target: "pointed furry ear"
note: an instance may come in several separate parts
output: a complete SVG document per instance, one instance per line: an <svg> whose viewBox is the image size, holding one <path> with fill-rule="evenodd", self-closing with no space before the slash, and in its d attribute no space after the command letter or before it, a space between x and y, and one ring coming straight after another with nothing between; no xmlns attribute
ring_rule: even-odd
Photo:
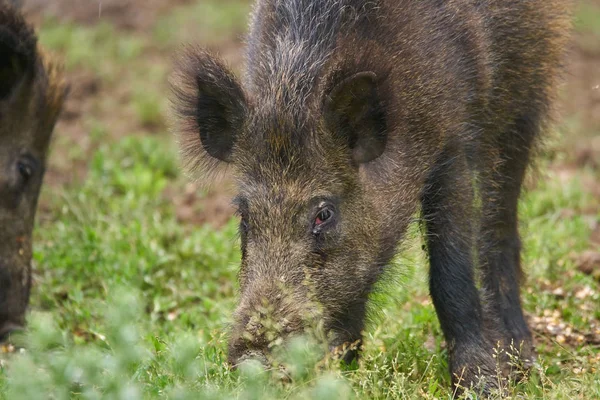
<svg viewBox="0 0 600 400"><path fill-rule="evenodd" d="M20 15L16 11L10 7L0 8L0 101L7 100L22 81L23 77L34 68L36 56L36 38L31 28L25 23Z"/></svg>
<svg viewBox="0 0 600 400"><path fill-rule="evenodd" d="M222 61L203 50L189 47L177 61L176 66L175 78L172 82L174 112L176 125L175 129L187 167L191 170L201 169L205 172L215 167L221 162L229 163L238 136L245 123L247 112L247 102L242 88L232 73L227 69Z"/></svg>
<svg viewBox="0 0 600 400"><path fill-rule="evenodd" d="M323 105L323 115L326 125L334 135L340 136L348 145L351 150L353 161L359 164L369 162L380 156L384 152L387 139L385 112L377 88L377 75L372 72L359 72L343 80L335 85L324 98Z"/></svg>

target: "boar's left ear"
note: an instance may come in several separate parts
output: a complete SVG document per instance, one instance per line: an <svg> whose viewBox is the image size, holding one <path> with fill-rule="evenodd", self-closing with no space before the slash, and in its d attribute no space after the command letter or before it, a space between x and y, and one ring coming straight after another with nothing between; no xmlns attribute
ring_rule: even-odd
<svg viewBox="0 0 600 400"><path fill-rule="evenodd" d="M232 152L240 131L245 123L247 105L243 90L234 76L219 59L198 48L190 48L179 61L175 80L172 84L174 96L174 108L178 125L176 129L182 151L187 159L188 166L192 169L209 169L221 161L227 163L231 161Z"/></svg>
<svg viewBox="0 0 600 400"><path fill-rule="evenodd" d="M20 17L12 14L13 10L3 10L0 16L0 102L9 99L28 72L32 71L32 67L34 63L36 41L33 33Z"/></svg>
<svg viewBox="0 0 600 400"><path fill-rule="evenodd" d="M358 164L372 161L381 155L385 149L387 138L385 112L377 88L377 78L374 72L360 72L343 80L334 87L324 99L323 112L326 125L335 135L340 135L347 143L352 152L352 159Z"/></svg>

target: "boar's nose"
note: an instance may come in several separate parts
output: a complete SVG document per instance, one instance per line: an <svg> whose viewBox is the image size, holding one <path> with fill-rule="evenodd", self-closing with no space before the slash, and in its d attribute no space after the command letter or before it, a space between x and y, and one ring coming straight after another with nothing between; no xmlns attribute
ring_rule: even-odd
<svg viewBox="0 0 600 400"><path fill-rule="evenodd" d="M8 340L13 333L19 332L24 330L24 327L22 325L11 322L5 322L0 328L0 342L4 342Z"/></svg>
<svg viewBox="0 0 600 400"><path fill-rule="evenodd" d="M262 367L266 370L270 370L273 366L270 362L265 353L259 350L246 350L242 355L238 357L234 360L231 356L229 362L232 364L233 368L236 368L246 361L254 360L259 362ZM283 365L278 365L278 368L274 371L276 377L283 383L289 383L292 381L288 369Z"/></svg>
<svg viewBox="0 0 600 400"><path fill-rule="evenodd" d="M252 360L256 360L267 369L270 365L270 363L266 353L260 343L252 343L241 337L237 337L232 339L229 344L228 355L228 362L232 368L236 368L245 361Z"/></svg>
<svg viewBox="0 0 600 400"><path fill-rule="evenodd" d="M269 362L266 356L262 351L254 350L249 350L240 356L234 361L233 365L237 367L239 365L245 361L254 360L259 362L263 367L268 368L269 366Z"/></svg>

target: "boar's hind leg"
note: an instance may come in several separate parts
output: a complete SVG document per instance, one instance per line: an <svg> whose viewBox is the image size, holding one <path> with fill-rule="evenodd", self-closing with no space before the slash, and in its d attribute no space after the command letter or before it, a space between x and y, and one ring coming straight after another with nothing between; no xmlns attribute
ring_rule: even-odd
<svg viewBox="0 0 600 400"><path fill-rule="evenodd" d="M484 336L483 313L474 277L473 259L472 254L475 247L473 235L473 185L470 173L467 168L464 153L461 149L455 147L445 150L428 178L422 200L422 211L430 264L430 293L448 346L450 371L453 384L459 384L465 388L473 384L484 383L486 389L494 386L494 379L489 377L495 374L495 362L492 356L493 347Z"/></svg>
<svg viewBox="0 0 600 400"><path fill-rule="evenodd" d="M520 254L521 247L518 230L518 201L522 183L529 159L529 152L539 127L536 118L522 118L517 120L507 132L499 137L496 143L499 159L491 160L487 171L483 171L480 187L482 199L482 222L479 249L483 288L489 302L486 306L492 313L492 317L498 320L506 341L505 346L512 346L518 350L524 361L532 356L532 342L531 335L522 312L519 289L519 282L521 277Z"/></svg>

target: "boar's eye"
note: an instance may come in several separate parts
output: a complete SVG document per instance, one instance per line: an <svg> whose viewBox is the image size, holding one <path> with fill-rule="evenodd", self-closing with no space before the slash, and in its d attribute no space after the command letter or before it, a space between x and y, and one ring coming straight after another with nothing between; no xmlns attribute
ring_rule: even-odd
<svg viewBox="0 0 600 400"><path fill-rule="evenodd" d="M240 220L240 222L239 229L242 236L244 236L248 234L249 227L245 216L242 216Z"/></svg>
<svg viewBox="0 0 600 400"><path fill-rule="evenodd" d="M23 183L27 183L34 174L36 169L36 162L30 157L26 156L18 161L16 165L18 172Z"/></svg>
<svg viewBox="0 0 600 400"><path fill-rule="evenodd" d="M239 231L242 236L243 240L247 234L249 229L248 220L248 204L246 200L240 197L236 197L233 201L233 205L237 208L236 212L240 218Z"/></svg>
<svg viewBox="0 0 600 400"><path fill-rule="evenodd" d="M320 225L324 223L330 219L333 215L333 211L328 208L324 208L326 209L321 210L317 216L315 222L316 225Z"/></svg>
<svg viewBox="0 0 600 400"><path fill-rule="evenodd" d="M335 210L332 204L323 204L318 211L316 216L314 220L313 231L314 235L320 233L323 229L325 227L331 223L334 220Z"/></svg>

